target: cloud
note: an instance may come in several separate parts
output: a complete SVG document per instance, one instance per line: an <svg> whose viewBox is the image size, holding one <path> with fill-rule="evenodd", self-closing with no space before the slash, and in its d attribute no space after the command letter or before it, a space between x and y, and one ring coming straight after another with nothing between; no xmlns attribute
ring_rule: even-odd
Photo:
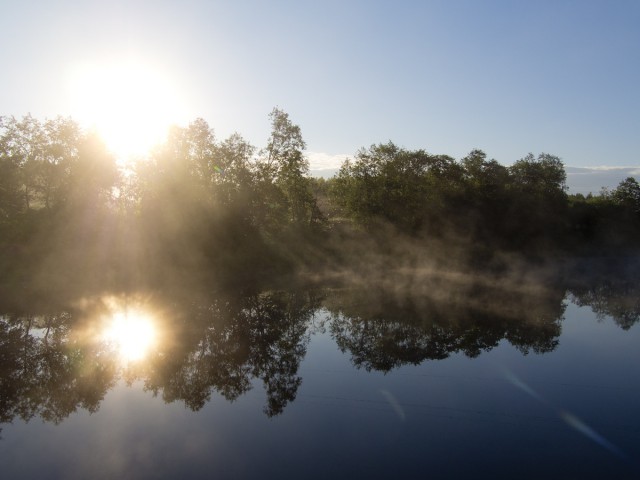
<svg viewBox="0 0 640 480"><path fill-rule="evenodd" d="M565 170L567 174L567 182L569 189L569 193L580 193L584 194L600 192L602 188L613 189L617 187L619 183L628 177L640 178L640 167L624 167L599 166L595 167L566 167Z"/></svg>
<svg viewBox="0 0 640 480"><path fill-rule="evenodd" d="M309 160L311 170L321 170L338 169L346 158L351 157L351 155L345 154L330 154L319 152L306 152L306 155Z"/></svg>
<svg viewBox="0 0 640 480"><path fill-rule="evenodd" d="M331 178L337 173L341 165L346 159L352 156L348 154L331 154L320 152L313 152L307 151L306 155L309 161L310 167L310 174L314 177Z"/></svg>
<svg viewBox="0 0 640 480"><path fill-rule="evenodd" d="M591 174L589 175L606 173L617 174L626 174L627 176L631 176L640 174L640 167L631 167L609 166L597 166L593 167L565 167L567 174Z"/></svg>

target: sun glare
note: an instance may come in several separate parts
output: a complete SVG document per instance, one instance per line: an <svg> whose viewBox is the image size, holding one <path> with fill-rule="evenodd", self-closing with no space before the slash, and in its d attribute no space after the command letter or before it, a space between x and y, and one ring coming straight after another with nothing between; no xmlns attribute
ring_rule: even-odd
<svg viewBox="0 0 640 480"><path fill-rule="evenodd" d="M73 99L73 115L82 123L97 130L108 146L116 155L120 161L126 163L134 157L145 153L154 145L161 141L170 125L182 121L181 106L177 88L172 84L170 75L135 61L79 67L72 75L71 95Z"/></svg>
<svg viewBox="0 0 640 480"><path fill-rule="evenodd" d="M150 317L142 313L133 311L125 311L114 314L103 335L104 340L115 348L122 360L129 362L143 359L147 354L156 341L157 333L154 323Z"/></svg>

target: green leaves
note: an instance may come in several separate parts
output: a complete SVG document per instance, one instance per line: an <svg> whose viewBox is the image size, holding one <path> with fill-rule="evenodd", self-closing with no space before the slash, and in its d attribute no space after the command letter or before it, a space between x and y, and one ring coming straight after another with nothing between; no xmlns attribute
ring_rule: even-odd
<svg viewBox="0 0 640 480"><path fill-rule="evenodd" d="M275 107L270 115L272 130L266 149L263 151L262 170L266 175L267 183L273 182L282 193L282 198L286 204L281 206L287 211L288 220L293 224L299 226L308 226L312 224L318 210L316 203L306 180L309 170L309 163L303 152L306 146L301 134L300 127L292 123L287 113Z"/></svg>
<svg viewBox="0 0 640 480"><path fill-rule="evenodd" d="M40 121L28 115L19 120L14 117L0 117L0 163L7 174L0 181L0 196L4 194L8 198L0 198L0 209L9 210L14 214L31 210L46 209L57 209L68 206L70 201L85 202L90 197L102 196L105 201L111 189L116 186L118 175L114 157L110 155L106 147L94 133L84 133L76 122L68 118L58 117L50 120Z"/></svg>
<svg viewBox="0 0 640 480"><path fill-rule="evenodd" d="M434 208L439 208L448 203L457 193L461 178L461 170L452 158L442 155L432 155L423 150L409 151L389 142L385 144L373 145L369 148L359 150L354 160L345 162L339 172L334 190L334 198L342 206L359 222L367 226L373 226L376 220L382 219L406 232L416 232L428 223L434 213Z"/></svg>

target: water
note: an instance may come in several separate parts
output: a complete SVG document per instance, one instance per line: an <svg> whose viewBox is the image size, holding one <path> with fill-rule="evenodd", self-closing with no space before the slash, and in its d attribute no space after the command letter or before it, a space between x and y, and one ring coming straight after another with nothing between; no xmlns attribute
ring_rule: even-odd
<svg viewBox="0 0 640 480"><path fill-rule="evenodd" d="M368 288L317 289L178 299L145 295L85 300L68 311L29 317L6 314L1 323L2 435L0 454L2 478L597 478L640 478L640 383L637 375L640 358L639 304L636 283L611 279L587 285L500 288L475 285L436 299ZM133 324L138 318L153 318L155 331L142 353L119 343L109 326L114 317L124 316ZM139 327L133 337L148 335Z"/></svg>

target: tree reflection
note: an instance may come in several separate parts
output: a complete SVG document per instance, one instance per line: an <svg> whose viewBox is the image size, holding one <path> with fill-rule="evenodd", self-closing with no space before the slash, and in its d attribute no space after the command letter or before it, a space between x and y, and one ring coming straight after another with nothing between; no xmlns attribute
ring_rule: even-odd
<svg viewBox="0 0 640 480"><path fill-rule="evenodd" d="M445 297L438 295L415 297L404 296L400 293L376 290L370 287L353 291L337 292L329 308L332 313L330 331L341 351L350 353L355 366L371 370L389 371L405 364L419 364L426 360L439 360L459 351L472 358L497 346L504 338L524 354L550 352L557 348L565 306L563 288L541 289L535 286L505 289L474 283L463 286L444 279L439 287L452 293Z"/></svg>
<svg viewBox="0 0 640 480"><path fill-rule="evenodd" d="M123 366L117 352L95 335L88 335L81 323L104 306L95 301L84 311L45 316L0 316L0 424L18 418L27 421L36 416L56 424L78 409L96 412L107 391L121 378L130 383L142 379L145 389L161 396L166 402L183 401L187 407L197 411L210 400L212 392L217 392L231 402L250 390L255 378L263 382L267 398L264 410L268 416L279 415L289 402L294 400L302 380L297 373L305 354L310 334L308 327L314 312L319 308L319 298L309 293L272 292L252 295L221 296L211 300L172 300L165 308L170 317L171 341L153 351L146 360Z"/></svg>
<svg viewBox="0 0 640 480"><path fill-rule="evenodd" d="M80 341L72 334L69 314L38 317L27 317L5 316L0 319L0 420L4 423L17 417L27 421L36 416L54 423L59 423L70 414L80 408L93 412L97 410L107 391L114 385L116 371L112 362L106 361L98 345Z"/></svg>
<svg viewBox="0 0 640 480"><path fill-rule="evenodd" d="M580 306L589 306L597 316L601 320L608 316L622 329L628 330L640 320L640 282L638 282L638 261L631 261L625 258L623 263L609 259L598 262L594 261L584 262L578 267L573 284L569 290L573 301Z"/></svg>
<svg viewBox="0 0 640 480"><path fill-rule="evenodd" d="M193 410L201 409L216 394L231 402L261 383L266 395L264 411L267 416L279 415L295 399L303 379L298 372L315 327L313 315L321 309L329 314L320 326L328 329L341 351L349 354L355 367L386 372L403 365L443 359L457 352L474 358L506 341L524 354L550 352L558 347L567 290L578 305L589 305L600 317L609 316L626 331L640 319L638 283L630 267L625 275L585 273L573 268L568 275L556 275L500 278L496 275L463 274L432 275L424 278L412 277L408 283L390 281L355 286L353 280L346 289L302 291L266 291L248 294L221 292L205 295L179 293L150 295L146 300L162 314L163 337L144 359L124 365L116 350L97 334L92 321L107 310L105 299L84 302L59 314L0 314L0 423L38 418L57 424L78 409L96 412L106 394L119 381L143 383L144 389L168 402L180 401Z"/></svg>
<svg viewBox="0 0 640 480"><path fill-rule="evenodd" d="M302 381L297 372L301 361L304 357L309 339L308 327L312 316L320 301L309 293L275 293L237 297L223 297L209 304L196 304L183 311L183 327L171 349L147 364L148 370L140 375L145 378L145 388L157 394L161 392L164 400L168 402L182 399L189 408L197 410L210 400L211 392L215 391L231 402L252 388L252 379L260 379L265 386L267 401L264 411L269 417L281 413L286 405L293 400Z"/></svg>

